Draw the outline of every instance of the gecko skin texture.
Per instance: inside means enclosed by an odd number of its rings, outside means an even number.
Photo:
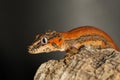
[[[101,49],[106,48],[113,48],[118,51],[118,47],[117,46],[108,34],[101,30],[95,27],[91,26],[82,26],[71,30],[67,32],[61,32],[53,31],[49,31],[43,34],[38,34],[35,39],[33,43],[29,46],[28,51],[31,54],[45,53],[56,51],[66,51],[66,52],[72,48],[79,49],[80,49],[81,46],[84,46],[89,45],[94,47],[97,48]]]

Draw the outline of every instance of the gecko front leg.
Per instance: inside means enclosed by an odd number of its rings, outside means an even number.
[[[79,51],[84,47],[86,46],[82,45],[78,48],[77,48],[73,46],[69,47],[66,51],[66,53],[65,57],[66,57],[79,53],[77,52],[81,52]]]

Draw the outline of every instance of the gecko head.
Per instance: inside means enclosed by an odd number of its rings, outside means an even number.
[[[62,41],[63,43],[62,37],[60,33],[55,31],[49,31],[44,34],[38,34],[35,39],[33,43],[33,44],[28,47],[28,52],[32,54],[44,53],[45,52],[46,53],[54,51],[63,51],[62,47],[61,49]]]

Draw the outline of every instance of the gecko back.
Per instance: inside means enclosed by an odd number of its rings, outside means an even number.
[[[90,26],[81,26],[83,27],[79,27],[71,30],[67,32],[63,32],[49,31],[43,34],[38,34],[35,39],[32,45],[29,46],[28,51],[29,53],[34,54],[46,52],[46,53],[54,51],[66,51],[72,47],[77,48],[75,49],[79,49],[82,46],[89,45],[94,46],[100,48],[113,48],[117,50],[118,50],[118,47],[117,46],[109,35],[103,31],[97,28]]]

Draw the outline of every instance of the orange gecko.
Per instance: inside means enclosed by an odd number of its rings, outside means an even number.
[[[94,46],[96,48],[115,48],[113,49],[118,50],[118,47],[117,46],[108,34],[101,30],[97,28],[90,26],[81,26],[83,27],[79,27],[71,30],[67,32],[63,32],[49,31],[44,34],[38,34],[35,39],[32,45],[29,46],[28,51],[29,53],[34,54],[42,53],[46,52],[46,53],[54,51],[67,51],[72,47],[78,49],[80,49],[81,46],[85,46],[87,45]]]

